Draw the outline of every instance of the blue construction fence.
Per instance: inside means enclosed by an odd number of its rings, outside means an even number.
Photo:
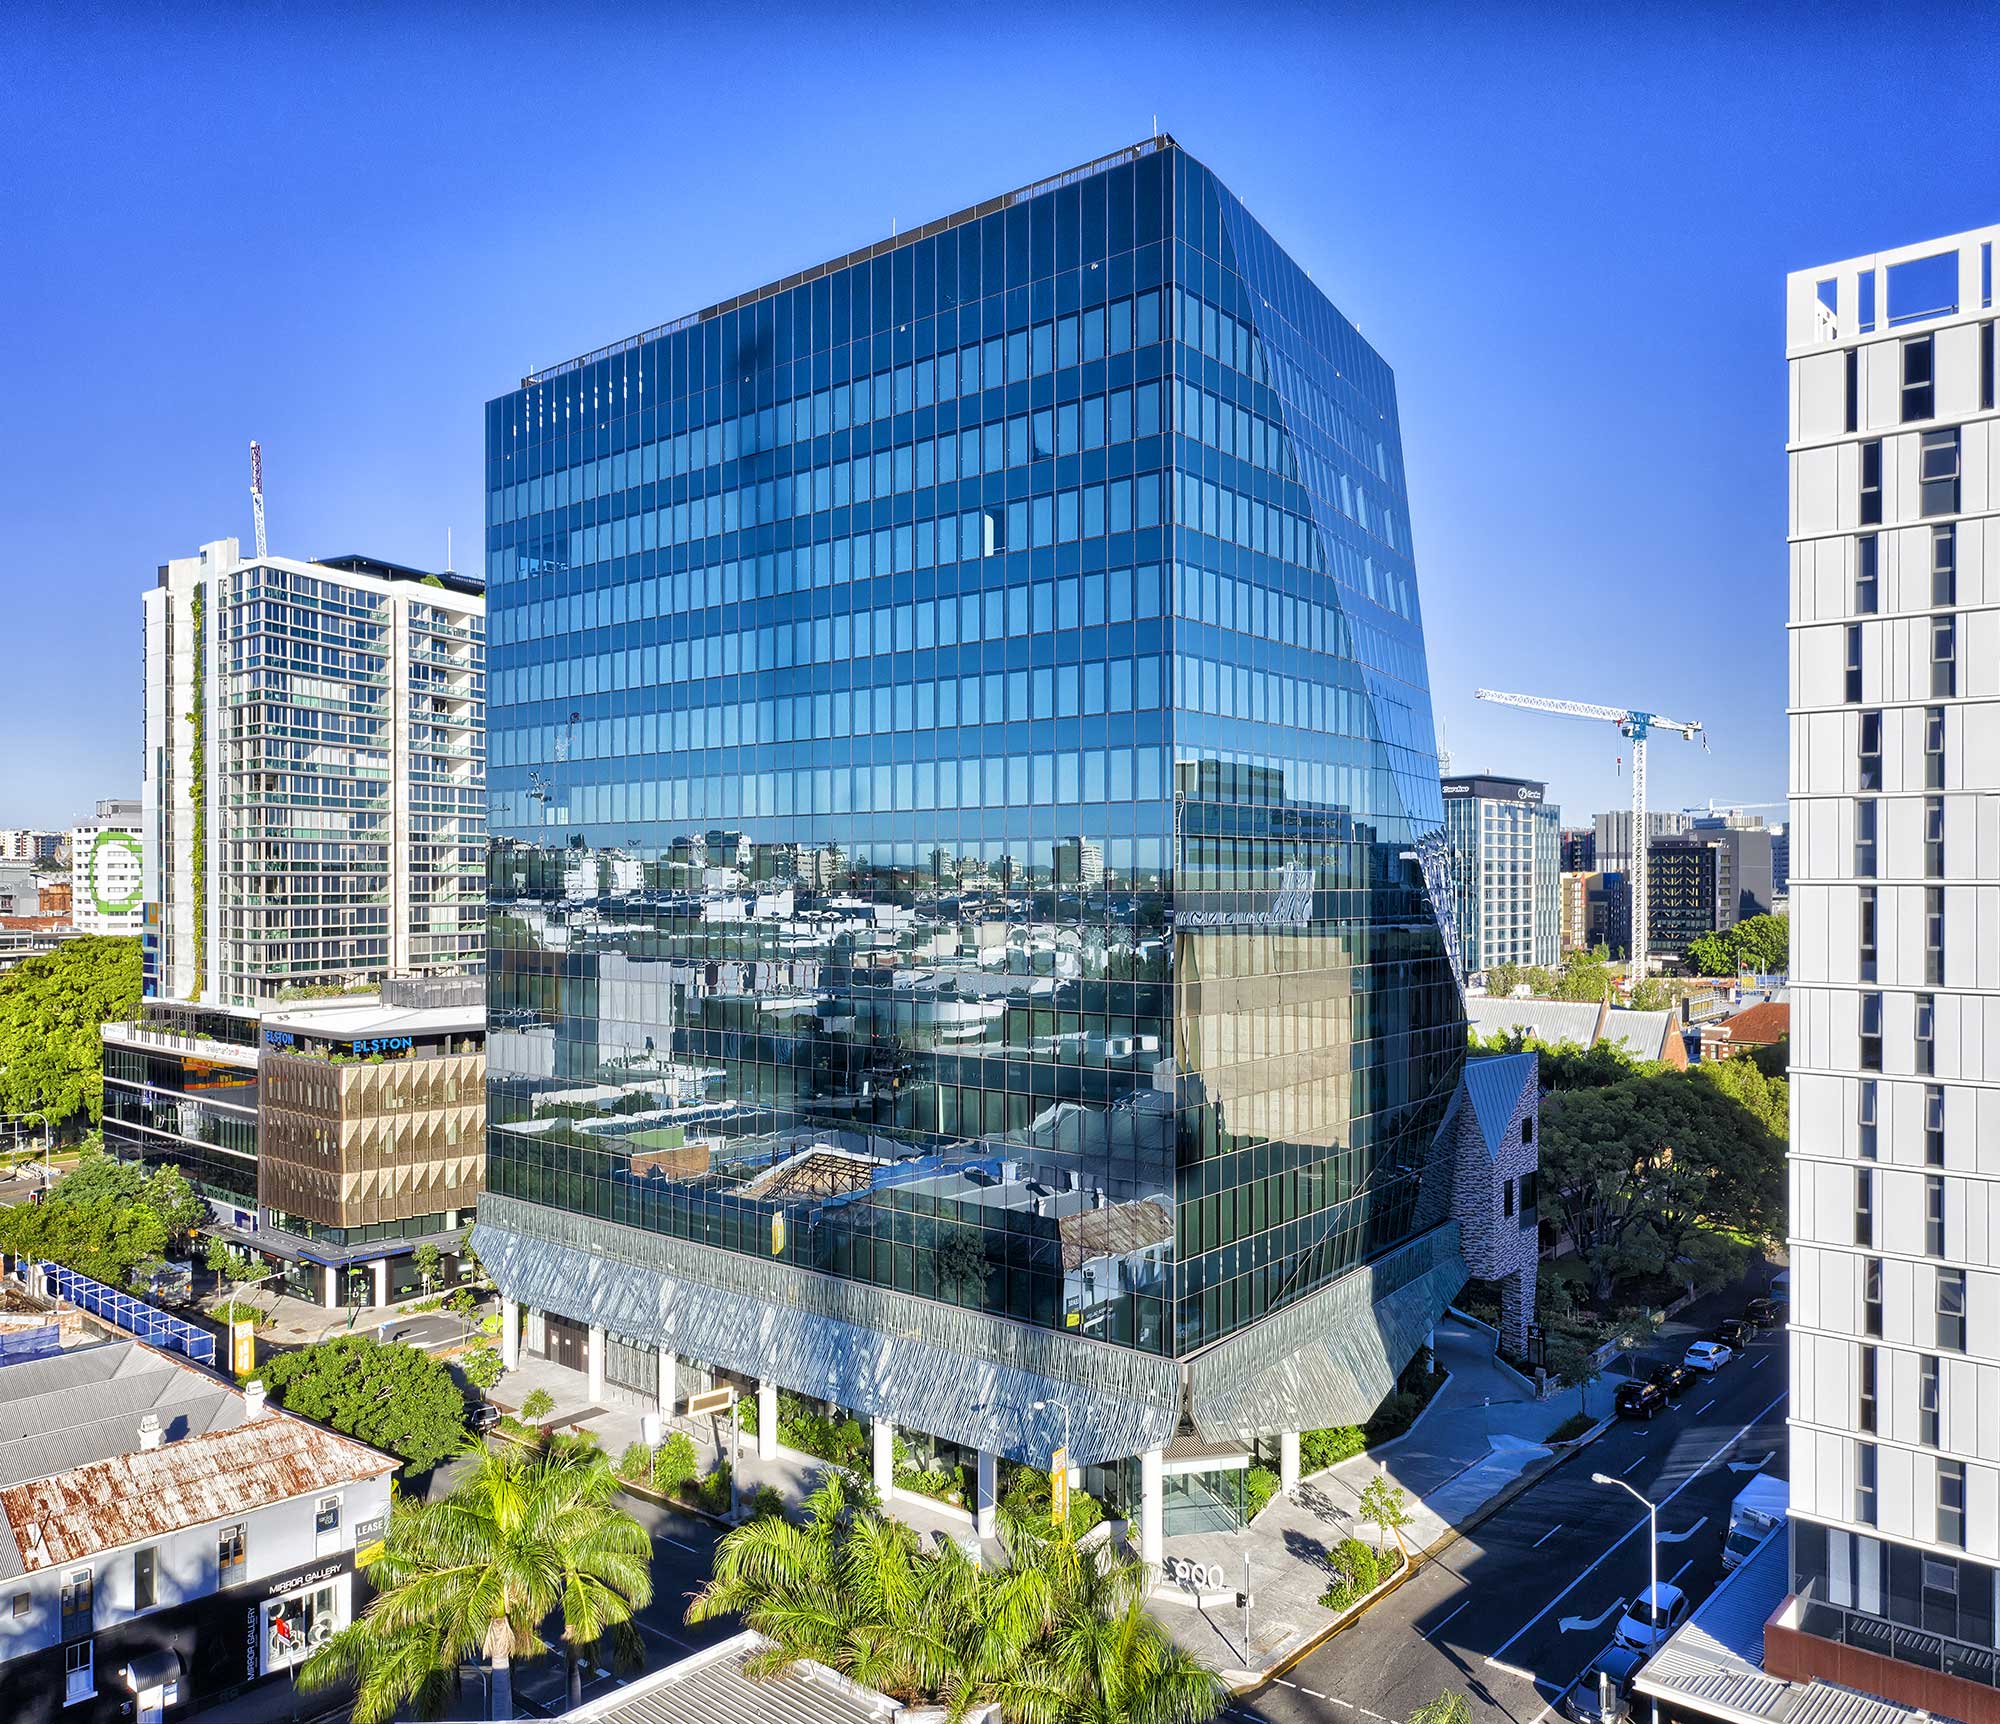
[[[58,1264],[45,1261],[39,1264],[48,1295],[67,1301],[85,1311],[164,1350],[177,1352],[196,1362],[215,1367],[215,1335],[175,1317],[146,1302]]]

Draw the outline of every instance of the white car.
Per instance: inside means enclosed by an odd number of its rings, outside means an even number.
[[[1614,1635],[1616,1644],[1643,1650],[1651,1650],[1675,1631],[1688,1616],[1689,1600],[1682,1590],[1670,1583],[1658,1583],[1647,1588],[1622,1616]]]
[[[1719,1369],[1734,1357],[1733,1349],[1724,1343],[1704,1340],[1692,1343],[1684,1353],[1683,1364],[1690,1369],[1711,1373]]]

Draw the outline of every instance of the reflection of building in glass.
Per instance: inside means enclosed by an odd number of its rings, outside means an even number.
[[[1158,1543],[1166,1478],[1226,1520],[1249,1444],[1368,1414],[1465,1275],[1452,1217],[1453,1156],[1438,1144],[1464,1065],[1464,1010],[1419,854],[1443,824],[1393,386],[1383,362],[1206,170],[1163,139],[532,379],[488,408],[489,568],[494,650],[489,1189],[475,1243],[524,1322],[507,1340],[662,1402],[709,1374],[826,1399],[977,1464],[1047,1460],[1062,1441]],[[607,880],[608,855],[638,861],[636,893]]]

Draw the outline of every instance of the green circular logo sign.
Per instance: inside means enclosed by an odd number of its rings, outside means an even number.
[[[140,907],[143,894],[143,851],[139,840],[129,832],[108,830],[99,833],[92,846],[86,866],[87,885],[94,908],[100,914],[112,915],[128,913]]]

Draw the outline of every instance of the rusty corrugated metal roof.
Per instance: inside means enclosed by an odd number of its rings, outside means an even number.
[[[0,1509],[12,1530],[27,1573],[84,1557],[391,1471],[398,1461],[359,1442],[282,1414],[270,1413],[234,1428],[121,1455],[0,1491]]]

